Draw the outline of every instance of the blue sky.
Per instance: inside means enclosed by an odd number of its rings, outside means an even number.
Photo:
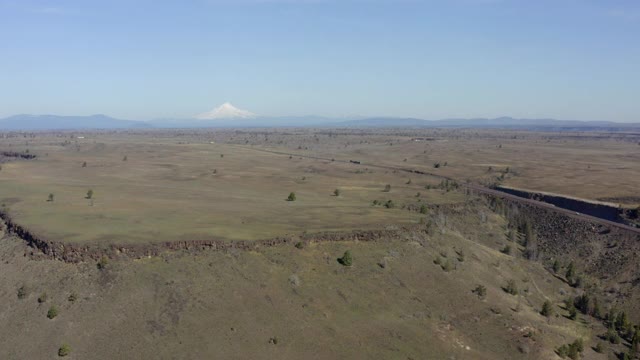
[[[640,1],[594,0],[346,0],[338,1],[324,0],[78,1],[0,0],[0,117],[20,113],[87,114],[102,113],[121,118],[143,119],[193,116],[227,102],[261,115],[396,116],[435,119],[454,117],[551,117],[564,119],[640,121]]]

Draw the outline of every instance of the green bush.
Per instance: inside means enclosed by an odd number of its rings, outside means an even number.
[[[58,315],[58,311],[56,306],[54,305],[52,305],[49,309],[47,313],[47,318],[52,319],[54,318]]]
[[[391,186],[392,185],[388,184],[386,185],[385,186],[385,187],[383,191],[386,192],[390,192],[391,190]]]
[[[339,258],[338,261],[341,264],[345,266],[352,266],[353,259],[350,250],[348,250],[344,252],[343,257]]]
[[[63,357],[67,356],[70,354],[71,350],[70,346],[68,344],[64,344],[59,348],[58,352],[58,356]]]
[[[334,192],[334,196],[336,196],[336,197],[340,196],[341,192],[340,189],[335,189]]]
[[[296,201],[296,194],[293,192],[291,192],[287,198],[287,201]]]

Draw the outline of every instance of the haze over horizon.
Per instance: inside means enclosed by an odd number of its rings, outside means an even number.
[[[0,53],[0,118],[20,114],[83,115],[101,113],[121,119],[192,118],[224,103],[263,116],[311,115],[346,118],[376,116],[409,117],[425,119],[514,117],[640,122],[640,106],[636,98],[640,91],[640,47],[636,44],[640,28],[640,3],[633,1],[541,1],[533,3],[514,0],[390,1],[270,0],[164,2],[140,1],[82,2],[77,0],[16,2],[0,0]]]

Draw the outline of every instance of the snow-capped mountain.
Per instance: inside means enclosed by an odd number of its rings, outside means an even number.
[[[196,116],[196,119],[202,120],[225,119],[230,119],[237,118],[244,119],[253,118],[257,115],[248,111],[237,108],[228,102],[208,112],[203,113]]]

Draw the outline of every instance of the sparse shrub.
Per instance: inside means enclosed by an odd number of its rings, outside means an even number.
[[[553,310],[551,302],[547,300],[547,301],[544,302],[540,313],[544,316],[547,317],[549,317],[553,315]]]
[[[572,343],[567,345],[567,344],[563,345],[556,350],[556,353],[562,358],[569,358],[573,360],[579,359],[581,354],[584,350],[584,345],[582,339],[578,339]]]
[[[224,158],[224,154],[220,154],[220,158]]]
[[[85,162],[87,161],[83,162],[82,167],[85,168],[87,167],[87,162]]]
[[[346,266],[352,266],[353,259],[350,250],[346,250],[348,251],[345,251],[342,257],[338,259],[338,262],[343,265]]]
[[[336,195],[336,197],[340,196],[341,192],[340,189],[335,189],[333,193],[335,197]]]
[[[379,201],[377,200],[373,200],[372,205],[375,206],[379,205]]]
[[[422,204],[424,205],[421,205],[420,210],[420,214],[427,214],[428,210],[426,205]]]
[[[89,189],[87,192],[86,197],[84,198],[88,199],[92,199],[94,193],[92,189]]]
[[[75,302],[77,299],[77,294],[74,292],[73,292],[69,295],[68,300],[70,302]]]
[[[52,193],[51,192],[48,196],[47,201],[49,202],[53,202],[54,200],[54,194]]]
[[[513,295],[517,295],[518,293],[518,289],[515,280],[511,279],[507,281],[507,285],[502,289],[509,294]]]
[[[558,260],[556,259],[553,264],[552,267],[553,272],[557,274],[560,269],[560,265]]]
[[[457,258],[459,262],[464,262],[465,258],[465,255],[463,250],[462,249],[456,252],[458,256]]]
[[[621,340],[620,336],[618,334],[614,329],[610,328],[607,330],[607,334],[606,332],[605,337],[610,343],[615,344],[620,344]]]
[[[103,255],[97,263],[97,265],[96,265],[99,270],[105,270],[108,265],[109,261],[108,257]]]
[[[296,194],[293,192],[291,192],[287,198],[287,201],[296,201]]]
[[[511,245],[508,244],[504,246],[500,251],[505,254],[510,255],[512,250]]]
[[[410,178],[406,183],[406,185],[410,185],[412,182]]]
[[[386,185],[385,186],[383,192],[390,192],[391,190],[391,186],[392,185],[388,184]]]
[[[434,264],[439,265],[443,264],[442,263],[442,259],[440,257],[436,257],[434,260]]]
[[[487,291],[486,287],[482,285],[478,285],[472,292],[476,294],[479,298],[483,299],[486,297],[486,293]]]
[[[70,346],[68,344],[64,344],[59,348],[58,352],[58,356],[63,357],[67,356],[70,354],[71,350]]]
[[[446,272],[449,272],[455,269],[455,265],[452,259],[448,259],[444,264],[441,264],[441,268]]]
[[[569,313],[569,319],[574,320],[578,319],[577,318],[577,310],[574,306],[570,306],[568,309]]]
[[[122,160],[123,161],[125,161],[125,163],[128,159],[129,158],[125,155]]]
[[[395,204],[392,200],[388,200],[384,205],[385,208],[390,209],[395,208]]]
[[[58,310],[56,306],[54,305],[52,305],[49,309],[47,313],[47,317],[48,319],[52,319],[56,317],[58,314]]]
[[[24,299],[27,295],[27,291],[25,286],[20,286],[22,287],[18,288],[17,295],[18,299]]]
[[[598,342],[593,348],[594,351],[598,353],[603,353],[604,351],[604,347],[602,343]]]
[[[47,296],[46,292],[44,292],[40,294],[37,300],[38,302],[39,303],[43,303],[47,301]]]

